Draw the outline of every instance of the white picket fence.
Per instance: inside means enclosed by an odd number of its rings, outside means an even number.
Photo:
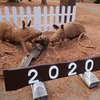
[[[76,10],[76,6],[73,7],[73,10],[71,14],[71,6],[68,6],[66,14],[65,12],[65,8],[63,5],[62,10],[61,12],[63,13],[59,13],[60,11],[60,10],[59,6],[55,7],[51,6],[50,8],[45,7],[47,6],[43,7],[37,7],[29,8],[31,7],[26,7],[26,9],[22,7],[18,7],[20,8],[18,9],[15,7],[11,7],[11,10],[10,8],[6,6],[6,7],[3,8],[5,9],[1,9],[0,7],[0,21],[4,20],[9,21],[13,20],[13,21],[18,27],[22,27],[21,22],[22,24],[22,20],[25,20],[23,21],[28,22],[30,19],[32,22],[31,28],[32,27],[33,27],[41,31],[52,31],[53,27],[52,26],[54,23],[58,25],[59,24],[63,24],[64,23],[64,19],[66,15],[67,16],[66,23],[70,22],[68,21],[73,21],[75,20]],[[59,16],[61,16],[61,22],[59,23]],[[19,13],[18,11],[19,9]]]

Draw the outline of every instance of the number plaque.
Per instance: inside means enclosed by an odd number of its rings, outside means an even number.
[[[39,81],[45,82],[44,81],[52,80],[64,77],[76,75],[81,74],[85,72],[88,72],[100,70],[100,58],[98,55],[97,57],[87,58],[73,61],[69,62],[58,63],[48,64],[41,65],[37,66],[31,66],[27,68],[13,69],[8,69],[4,70],[4,77],[6,89],[8,91],[15,90],[23,87],[26,86],[33,84]]]

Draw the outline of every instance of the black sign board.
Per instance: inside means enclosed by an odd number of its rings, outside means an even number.
[[[40,81],[44,82],[45,81],[52,80],[64,77],[76,75],[81,74],[87,71],[95,71],[100,70],[100,56],[97,56],[97,57],[82,59],[69,62],[59,63],[48,64],[36,66],[31,66],[27,68],[14,69],[10,69],[4,70],[4,74],[5,86],[7,91],[15,90],[23,87],[26,86],[33,84],[36,82]]]

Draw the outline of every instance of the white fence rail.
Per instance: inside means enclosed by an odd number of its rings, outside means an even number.
[[[64,19],[66,15],[66,23],[70,22],[68,21],[73,21],[75,20],[76,10],[76,6],[74,6],[72,12],[71,10],[71,6],[68,6],[67,11],[68,12],[65,12],[65,8],[63,5],[62,10],[61,12],[63,13],[59,13],[60,11],[60,10],[59,6],[55,7],[52,7],[52,6],[48,8],[46,6],[44,7],[32,7],[34,8],[27,7],[26,9],[22,7],[19,7],[19,9],[15,8],[17,7],[12,7],[10,8],[6,6],[6,7],[3,8],[5,9],[1,9],[0,7],[0,21],[4,20],[9,21],[13,20],[12,21],[19,27],[22,27],[21,23],[23,23],[20,21],[25,20],[23,21],[28,22],[30,19],[32,22],[31,28],[32,27],[33,27],[41,31],[52,31],[53,27],[52,26],[54,23],[57,24],[64,23]],[[59,23],[59,19],[61,15],[61,19],[60,23]]]

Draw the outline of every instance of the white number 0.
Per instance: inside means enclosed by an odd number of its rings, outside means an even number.
[[[34,76],[28,81],[28,84],[33,84],[37,82],[39,82],[39,80],[35,80],[35,79],[38,75],[38,72],[34,69],[33,69],[28,72],[28,76],[31,76],[33,72]]]
[[[92,71],[92,70],[94,66],[94,64],[93,60],[90,59],[86,61],[85,66],[85,70],[88,72]],[[91,64],[90,68],[88,68],[88,64],[90,63]]]
[[[51,66],[51,68],[49,70],[49,77],[52,79],[56,79],[57,78],[59,74],[59,70],[57,66]],[[52,75],[52,70],[55,70],[56,71],[55,75]]]

